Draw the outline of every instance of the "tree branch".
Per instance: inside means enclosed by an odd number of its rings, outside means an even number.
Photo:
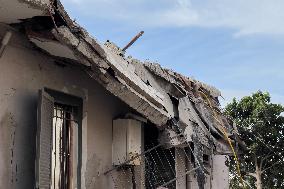
[[[251,176],[255,178],[256,178],[256,174],[254,173],[247,173],[247,175]]]
[[[269,158],[273,156],[281,156],[279,157],[283,156],[284,154],[282,155],[282,154],[284,151],[279,152],[278,154],[274,152],[271,154],[266,158],[265,159]],[[263,166],[264,169],[266,169],[267,163],[266,161],[265,164]],[[272,152],[272,151],[271,150],[271,152]]]
[[[256,154],[254,155],[255,165],[257,168],[258,164],[258,163]]]
[[[282,162],[280,161],[277,162],[273,164],[269,167],[268,167],[261,171],[261,173],[262,173],[276,165]]]
[[[244,181],[247,185],[247,187],[248,185],[250,189],[252,189],[252,187],[248,182],[244,180]]]
[[[272,151],[271,150],[268,154],[268,155],[261,159],[260,165],[260,169],[262,169],[264,161],[268,159],[269,158],[275,154],[271,154]],[[264,166],[265,168],[265,165]]]

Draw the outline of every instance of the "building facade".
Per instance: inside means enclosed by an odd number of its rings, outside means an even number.
[[[232,136],[234,129],[231,123],[220,111],[218,100],[220,92],[215,88],[152,63],[124,57],[124,52],[112,43],[101,44],[76,23],[71,20],[59,1],[37,0],[3,0],[0,5],[0,37],[1,41],[0,68],[0,188],[28,189],[33,188],[71,188],[83,189],[100,188],[167,188],[190,189],[200,188],[225,189],[229,188],[228,180],[229,176],[228,169],[225,165],[226,155],[232,154],[225,135]]]

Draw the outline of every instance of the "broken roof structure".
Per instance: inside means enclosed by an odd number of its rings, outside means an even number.
[[[122,50],[114,44],[110,42],[103,44],[100,43],[85,30],[69,17],[59,0],[7,0],[1,1],[0,22],[8,24],[25,34],[28,39],[33,43],[36,48],[56,58],[65,64],[75,64],[81,67],[87,74],[98,82],[111,93],[116,96],[149,121],[157,126],[162,132],[159,140],[167,146],[182,146],[190,142],[192,142],[197,145],[199,150],[214,149],[214,154],[231,154],[232,152],[227,142],[227,137],[233,138],[234,130],[233,123],[224,116],[221,111],[218,99],[222,94],[219,90],[211,86],[191,78],[187,77],[168,69],[162,68],[159,64],[146,61],[142,62],[133,58],[124,56]]]

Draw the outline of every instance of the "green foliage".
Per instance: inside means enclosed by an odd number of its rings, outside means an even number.
[[[246,143],[248,150],[244,151],[239,157],[241,165],[241,171],[246,182],[250,184],[253,189],[256,181],[254,177],[249,175],[249,173],[256,173],[256,167],[260,168],[262,172],[261,177],[263,188],[275,189],[284,188],[284,119],[283,115],[284,109],[283,105],[271,103],[269,93],[265,93],[258,91],[251,96],[247,96],[238,101],[234,98],[232,102],[226,106],[225,113],[236,122],[241,139]],[[232,158],[229,158],[228,162],[230,169],[234,175],[231,180],[231,188],[239,188],[239,181],[236,177],[233,164],[235,163]]]

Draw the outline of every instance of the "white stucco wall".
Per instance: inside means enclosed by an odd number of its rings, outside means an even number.
[[[212,188],[215,189],[229,189],[229,170],[227,166],[225,165],[226,157],[225,155],[216,155],[214,156],[213,157],[213,173]]]
[[[74,66],[70,66],[62,67],[55,64],[53,59],[48,56],[33,49],[27,40],[20,34],[13,32],[12,40],[5,50],[3,55],[0,59],[0,188],[30,189],[34,188],[34,170],[37,110],[37,106],[38,90],[46,87],[74,95],[80,97],[84,100],[83,115],[83,151],[82,184],[88,188],[110,188],[111,178],[101,175],[107,170],[111,164],[112,142],[112,118],[129,111],[129,107],[113,96],[93,80],[88,77],[83,71]],[[0,40],[8,28],[0,25]]]

